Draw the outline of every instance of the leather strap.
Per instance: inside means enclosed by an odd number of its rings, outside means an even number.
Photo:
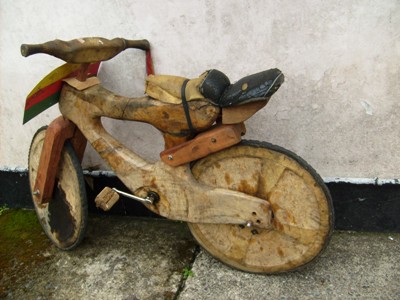
[[[183,83],[181,89],[181,95],[182,103],[184,110],[188,126],[191,133],[196,133],[196,131],[193,126],[190,115],[188,103],[186,99],[185,90],[186,92],[186,86],[189,80],[190,79],[186,79]]]

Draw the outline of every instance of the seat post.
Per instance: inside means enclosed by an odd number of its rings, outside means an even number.
[[[90,64],[91,63],[82,63],[80,68],[76,76],[76,80],[77,79],[82,82],[86,81],[86,80],[88,76],[88,71]]]

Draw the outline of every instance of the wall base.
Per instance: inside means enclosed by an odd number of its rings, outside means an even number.
[[[327,178],[325,181],[332,195],[335,213],[335,229],[340,230],[365,231],[378,232],[400,232],[400,185],[398,180],[358,179],[346,179],[340,180],[339,178],[331,179]],[[27,171],[22,169],[18,170],[6,170],[0,171],[0,207],[6,205],[10,208],[24,208],[33,209],[29,189]],[[114,187],[129,192],[119,179],[109,172],[96,172],[85,172],[85,176],[87,187],[89,211],[93,213],[105,214],[106,213],[96,208],[94,203],[94,199],[99,192],[106,186]],[[153,217],[159,217],[145,208],[142,204],[136,202],[122,197],[107,214],[128,215],[132,216]]]

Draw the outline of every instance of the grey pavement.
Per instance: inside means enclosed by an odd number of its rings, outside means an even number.
[[[169,299],[343,299],[400,299],[400,234],[335,232],[327,249],[315,262],[299,271],[277,275],[256,275],[235,270],[220,263],[198,247],[191,236],[186,224],[158,219],[146,219],[118,216],[97,216],[90,216],[88,236],[77,249],[67,252],[60,251],[52,247],[42,253],[47,259],[27,273],[21,274],[14,284],[7,291],[6,299]]]

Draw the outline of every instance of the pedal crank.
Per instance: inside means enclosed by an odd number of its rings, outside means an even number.
[[[144,198],[124,192],[119,190],[115,188],[105,187],[97,196],[95,199],[96,207],[98,207],[105,211],[110,210],[115,203],[119,200],[120,195],[140,202],[144,204],[148,204],[153,205],[159,200],[159,195],[154,192],[148,192],[147,196],[148,197]]]
[[[115,188],[112,189],[112,190],[119,194],[123,196],[140,202],[144,204],[149,204],[154,205],[159,199],[159,197],[157,193],[152,192],[148,192],[148,193],[146,198],[144,198],[131,194],[121,191]]]

